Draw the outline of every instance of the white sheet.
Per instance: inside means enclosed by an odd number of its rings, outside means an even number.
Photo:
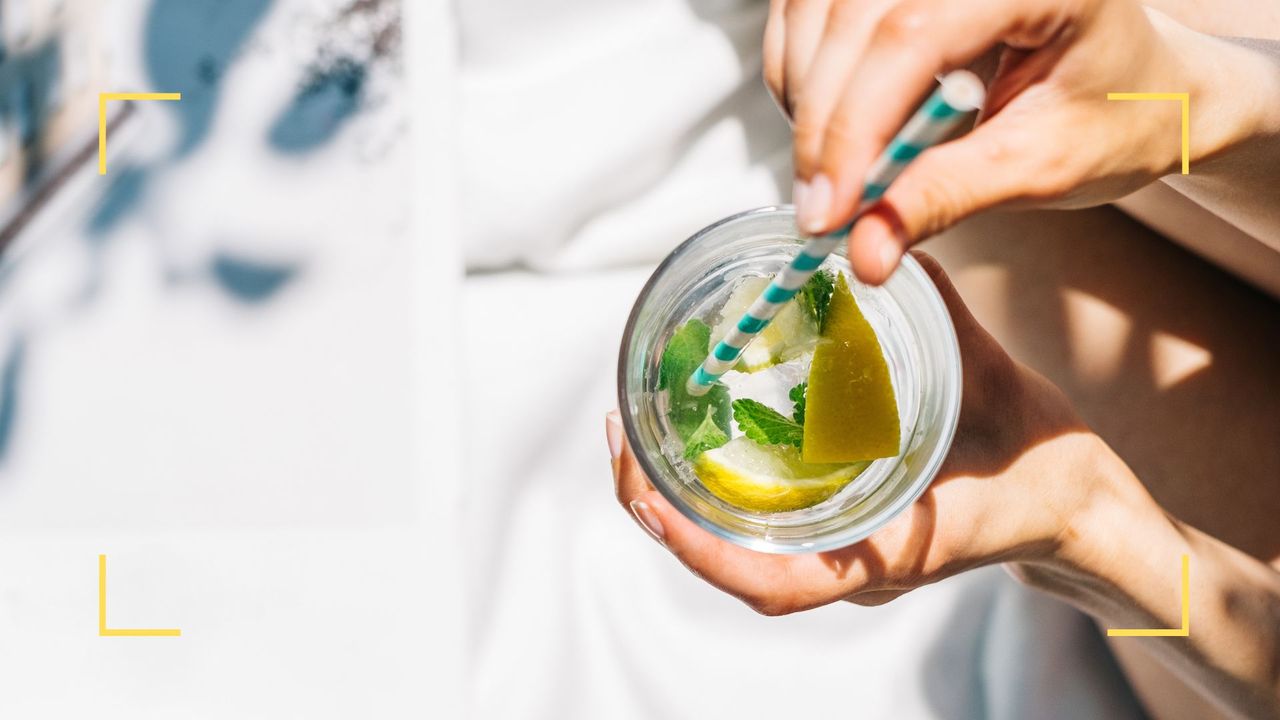
[[[138,156],[114,155],[106,179],[86,165],[91,202],[50,207],[33,224],[27,252],[0,275],[0,355],[7,359],[0,421],[0,718],[458,718],[460,629],[456,627],[457,553],[439,551],[449,541],[458,481],[451,378],[453,354],[440,352],[440,338],[449,338],[459,255],[430,246],[439,236],[409,224],[410,207],[419,206],[433,231],[450,228],[445,193],[402,130],[410,99],[401,92],[305,156],[283,157],[269,148],[270,128],[295,95],[311,45],[280,45],[317,6],[309,0],[281,0],[265,14],[245,58],[224,68],[225,88],[202,145],[189,157],[153,169],[142,201],[112,232],[97,238],[86,229],[96,200]],[[207,268],[218,252],[267,265],[298,266],[277,293],[254,301],[234,297]],[[142,51],[147,12],[157,4],[179,14],[185,3],[137,1],[111,6],[122,35],[115,61],[127,74],[116,89],[161,90],[128,73]],[[410,29],[422,67],[447,72],[448,15],[415,2],[414,22],[439,34],[429,40]],[[108,555],[107,617],[110,627],[180,627],[182,637],[98,637],[96,557]],[[150,158],[163,153],[174,110],[156,108],[139,132]],[[222,12],[244,12],[250,3],[201,3],[199,22],[216,25]],[[431,114],[417,125],[434,149],[448,146]],[[381,163],[364,162],[371,141],[386,143]]]
[[[721,216],[777,198],[779,183],[789,186],[789,145],[786,125],[759,84],[760,62],[759,39],[766,3],[735,0],[594,0],[523,2],[472,0],[460,4],[461,60],[459,83],[461,211],[468,267],[489,269],[519,265],[545,269],[586,269],[657,260],[678,239]]]
[[[464,293],[464,486],[470,657],[467,707],[476,718],[680,718],[684,717],[1049,718],[1137,717],[1136,710],[1089,621],[1064,605],[1019,587],[997,567],[968,574],[874,609],[842,604],[787,618],[763,618],[693,577],[635,526],[613,498],[603,433],[603,413],[614,405],[616,353],[629,306],[653,266],[670,248],[703,225],[732,212],[779,201],[789,183],[787,131],[757,78],[764,2],[651,0],[509,2],[472,0],[461,5],[459,168],[464,247],[471,274]]]
[[[467,281],[464,299],[467,405],[464,452],[470,648],[469,707],[475,718],[611,719],[704,717],[1015,718],[1123,718],[1140,717],[1090,621],[1063,604],[1020,587],[998,568],[986,568],[918,591],[877,609],[841,604],[790,617],[764,618],[692,576],[641,531],[614,500],[603,436],[603,412],[613,406],[617,347],[626,314],[649,268],[563,275],[512,272],[474,276]],[[544,322],[510,324],[512,313]]]

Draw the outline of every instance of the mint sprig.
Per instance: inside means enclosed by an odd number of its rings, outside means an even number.
[[[834,275],[831,270],[821,269],[814,273],[796,295],[796,300],[814,322],[820,333],[823,330],[831,299],[834,293],[835,283]]]
[[[669,398],[669,419],[687,448],[692,444],[695,435],[708,421],[727,438],[730,428],[730,411],[728,390],[722,385],[713,386],[704,396],[696,397],[687,393],[686,382],[707,356],[711,329],[699,319],[691,319],[677,330],[665,346],[659,365],[659,389],[667,391]],[[705,443],[710,436],[704,428],[699,440]]]
[[[803,442],[803,426],[758,401],[743,398],[732,402],[733,416],[739,427],[747,438],[761,445],[789,445],[801,449]]]
[[[789,392],[789,397],[793,403],[793,417],[795,422],[803,426],[805,421],[807,382],[803,382],[793,387]]]
[[[708,407],[703,422],[694,430],[686,441],[684,452],[684,457],[690,461],[705,452],[725,445],[729,440],[728,435],[716,424],[715,411],[712,407]]]

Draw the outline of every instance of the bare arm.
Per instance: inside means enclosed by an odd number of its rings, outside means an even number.
[[[905,249],[978,212],[1007,207],[1080,207],[1116,201],[1164,177],[1196,202],[1227,217],[1255,237],[1272,237],[1280,228],[1266,211],[1280,201],[1280,188],[1270,181],[1280,163],[1280,64],[1274,57],[1211,34],[1229,32],[1264,38],[1273,32],[1275,10],[1237,0],[1230,3],[1252,11],[1233,23],[1201,10],[1201,3],[1141,4],[1135,0],[988,0],[960,4],[939,0],[902,0],[802,2],[775,0],[765,38],[765,78],[794,120],[797,222],[807,233],[829,232],[849,223],[860,201],[864,173],[938,73],[998,53],[999,61],[980,124],[968,135],[923,152],[851,230],[849,252],[854,271],[866,282],[880,283],[891,273]],[[1107,101],[1114,92],[1190,93],[1190,178],[1178,176],[1183,160],[1180,112],[1171,104]]]
[[[607,424],[618,500],[648,532],[701,578],[768,616],[795,612],[842,600],[876,606],[924,585],[982,565],[1008,562],[1027,583],[1062,597],[1095,616],[1107,628],[1165,628],[1181,626],[1180,558],[1191,555],[1191,636],[1133,639],[1156,658],[1143,667],[1176,673],[1176,689],[1183,683],[1213,704],[1243,717],[1280,717],[1280,574],[1261,562],[1170,518],[1116,453],[1078,417],[1064,394],[1040,375],[1013,361],[975,320],[935,261],[920,255],[948,306],[957,330],[965,372],[960,423],[945,466],[915,505],[864,541],[847,548],[817,554],[765,555],[719,540],[680,513],[651,486],[623,437],[616,417]],[[1184,704],[1166,716],[1187,710]]]
[[[1017,564],[1015,570],[1027,584],[1061,597],[1096,617],[1107,628],[1178,628],[1181,624],[1181,556],[1190,556],[1189,636],[1114,638],[1110,640],[1149,711],[1157,718],[1203,718],[1211,716],[1261,718],[1280,717],[1280,574],[1262,562],[1166,515],[1144,492],[1098,504],[1083,526],[1072,529],[1078,543],[1065,564]],[[1107,453],[1103,472],[1131,478],[1132,474],[1119,458]],[[1107,486],[1131,489],[1135,484],[1128,479]]]

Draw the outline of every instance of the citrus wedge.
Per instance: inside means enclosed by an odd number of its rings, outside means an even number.
[[[887,363],[874,331],[858,307],[844,276],[840,274],[831,300],[822,336],[814,352],[808,382],[803,440],[803,460],[808,463],[847,463],[894,456],[898,453],[901,433],[897,402]]]
[[[865,463],[837,465],[812,465],[801,462],[799,450],[786,446],[763,446],[742,436],[720,447],[702,453],[694,462],[694,468],[703,485],[721,500],[745,509],[760,512],[783,512],[812,506],[829,498],[850,482],[865,467]]]

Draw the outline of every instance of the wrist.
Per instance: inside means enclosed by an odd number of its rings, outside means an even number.
[[[1255,143],[1280,136],[1280,69],[1274,61],[1258,53],[1225,40],[1192,30],[1155,11],[1149,11],[1149,15],[1176,65],[1171,91],[1189,93],[1188,159],[1197,174],[1207,174],[1227,164],[1224,160],[1250,154]]]
[[[1054,553],[1039,561],[1009,565],[1010,572],[1024,584],[1059,597],[1106,622],[1124,627],[1176,627],[1180,622],[1176,603],[1167,598],[1176,597],[1180,556],[1188,551],[1186,541],[1175,523],[1152,498],[1120,457],[1100,438],[1093,435],[1087,455],[1080,460],[1078,481],[1093,487],[1086,502],[1065,521]]]

